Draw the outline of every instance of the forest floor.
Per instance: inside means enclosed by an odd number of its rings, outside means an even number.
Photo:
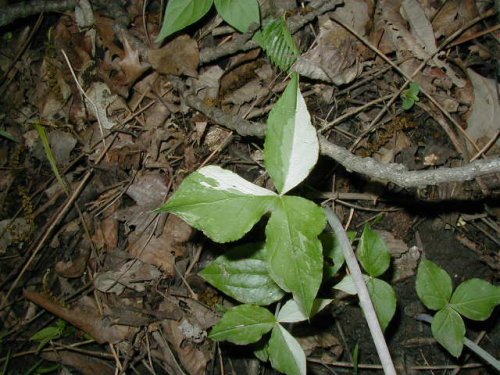
[[[154,41],[161,28],[163,1],[50,1],[3,5],[0,31],[0,374],[265,374],[277,373],[270,364],[256,360],[251,348],[208,339],[209,330],[221,319],[221,311],[238,303],[206,282],[198,272],[235,243],[215,243],[174,215],[153,211],[167,201],[189,174],[206,165],[221,165],[259,186],[274,189],[263,161],[263,125],[290,78],[278,69],[248,35],[237,32],[218,17],[214,8],[192,25],[158,43]],[[398,301],[395,316],[384,333],[398,374],[494,374],[494,370],[466,349],[457,359],[436,342],[428,325],[415,319],[416,313],[429,312],[419,300],[414,285],[420,259],[430,259],[449,273],[455,287],[465,280],[479,278],[498,285],[500,265],[500,110],[498,84],[500,45],[499,17],[490,1],[363,0],[335,1],[260,0],[261,19],[284,16],[302,53],[294,65],[301,77],[299,86],[321,140],[320,159],[303,185],[292,192],[333,209],[343,224],[360,235],[367,223],[383,237],[392,255],[392,267],[382,278],[394,287]],[[289,327],[305,350],[309,374],[382,373],[377,353],[357,300],[331,288],[342,278],[338,275],[322,284],[320,294],[334,301],[310,322]],[[496,310],[489,319],[479,322],[466,320],[467,336],[496,357],[500,356],[500,327]],[[265,218],[237,244],[264,240]],[[419,84],[409,92],[410,79]]]

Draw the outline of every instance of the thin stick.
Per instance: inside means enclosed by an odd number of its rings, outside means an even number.
[[[326,207],[324,209],[329,224],[333,230],[336,238],[337,238],[343,251],[346,262],[356,287],[358,297],[364,314],[385,374],[388,375],[396,375],[396,371],[393,363],[384,337],[365,283],[359,266],[349,240],[339,220],[330,208]]]

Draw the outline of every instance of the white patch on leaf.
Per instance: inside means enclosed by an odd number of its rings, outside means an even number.
[[[317,161],[319,152],[319,144],[315,128],[312,124],[310,115],[303,97],[298,88],[295,115],[285,126],[293,126],[294,128],[290,160],[288,164],[288,169],[285,174],[285,180],[283,185],[282,194],[284,194],[296,186],[307,177]]]
[[[230,171],[221,168],[217,166],[208,166],[196,171],[207,178],[214,180],[218,184],[215,186],[207,182],[201,182],[202,185],[212,189],[247,195],[260,196],[276,196],[276,193],[256,185],[242,178],[238,175]]]

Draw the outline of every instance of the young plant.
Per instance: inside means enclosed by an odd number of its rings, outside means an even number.
[[[219,15],[229,24],[239,31],[245,33],[253,23],[260,24],[260,18],[259,5],[257,0],[247,0],[243,1],[239,0],[170,0],[167,5],[162,27],[157,37],[156,42],[161,42],[167,37],[180,30],[194,23],[206,15],[214,3]]]
[[[401,96],[403,100],[403,104],[402,106],[404,110],[408,110],[412,108],[416,102],[420,101],[419,100],[418,94],[420,93],[420,85],[417,83],[413,82],[409,84],[409,89],[404,91],[403,92]]]
[[[42,329],[33,335],[30,339],[32,341],[39,342],[38,346],[37,351],[39,351],[48,343],[53,340],[56,340],[71,333],[68,330],[67,322],[61,319],[58,319],[55,324]]]
[[[423,259],[418,268],[416,282],[416,290],[420,299],[427,308],[438,311],[432,320],[431,327],[433,336],[444,348],[457,358],[462,352],[465,339],[465,326],[462,316],[472,320],[482,321],[489,318],[493,310],[500,302],[500,288],[480,279],[472,279],[462,282],[453,292],[452,280],[447,272],[431,261]]]
[[[269,115],[267,135],[264,146],[265,166],[278,192],[272,191],[253,184],[234,173],[216,166],[204,167],[188,176],[168,202],[158,210],[174,213],[216,242],[235,241],[242,237],[266,214],[271,214],[266,226],[266,245],[260,249],[242,248],[234,251],[204,271],[204,276],[230,295],[245,303],[264,305],[277,301],[287,292],[293,295],[295,309],[300,312],[301,320],[306,320],[318,310],[315,299],[323,277],[323,262],[322,245],[318,237],[326,225],[326,219],[323,210],[313,202],[300,197],[285,195],[306,178],[317,162],[319,151],[318,139],[305,103],[299,89],[299,75],[293,74],[289,84]],[[226,339],[223,328],[238,320],[243,329],[231,339],[243,343],[257,342],[265,332],[273,330],[268,353],[272,363],[279,371],[282,367],[280,356],[284,353],[282,346],[286,345],[296,360],[296,370],[287,373],[303,373],[302,355],[297,354],[300,347],[290,334],[279,324],[285,321],[280,317],[276,318],[264,308],[253,305],[244,305],[228,312],[211,335],[214,339]],[[240,262],[230,262],[236,257]],[[248,256],[242,260],[238,255]]]
[[[357,248],[357,257],[362,267],[369,275],[363,275],[380,324],[383,330],[385,330],[395,313],[397,300],[394,290],[390,284],[378,278],[380,276],[387,271],[390,265],[390,253],[382,237],[368,225],[365,226]],[[347,275],[335,288],[350,294],[356,294],[356,290],[351,275]]]

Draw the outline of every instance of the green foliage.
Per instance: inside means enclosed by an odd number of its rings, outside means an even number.
[[[485,320],[490,316],[493,310],[500,302],[500,288],[480,279],[471,279],[462,283],[453,291],[451,279],[447,272],[429,260],[423,259],[418,267],[416,283],[417,294],[427,308],[438,311],[433,318],[431,327],[432,333],[436,340],[453,355],[457,357],[462,353],[465,337],[465,325],[461,315],[473,320]]]
[[[254,35],[253,39],[266,53],[269,57],[272,63],[279,67],[282,70],[288,72],[291,67],[300,55],[300,51],[295,42],[289,30],[286,22],[284,18],[271,20],[259,31]]]
[[[249,28],[252,24],[260,24],[260,17],[259,4],[257,0],[247,0],[243,1],[239,0],[214,0],[215,6],[219,15],[229,24],[239,31],[243,33],[247,32]]]
[[[2,137],[14,142],[18,143],[18,140],[8,132],[4,130],[0,129],[0,137]]]
[[[420,85],[415,82],[411,82],[408,90],[403,91],[402,96],[403,104],[402,106],[404,110],[408,110],[412,108],[416,102],[420,100],[418,96],[420,92]]]
[[[444,308],[449,301],[452,293],[452,282],[450,277],[446,271],[442,269],[433,262],[423,259],[419,264],[416,282],[416,288],[417,294],[421,301],[430,309],[437,310]]]
[[[294,74],[282,97],[278,100],[269,117],[267,134],[264,149],[266,169],[274,182],[279,194],[248,182],[234,173],[216,166],[204,167],[188,176],[167,203],[158,210],[174,213],[215,241],[220,242],[235,241],[243,236],[266,214],[270,214],[266,229],[266,241],[264,246],[255,244],[237,247],[217,259],[201,272],[202,277],[228,295],[245,304],[227,311],[210,333],[210,337],[215,340],[226,340],[238,344],[251,344],[261,340],[263,335],[271,331],[270,338],[265,347],[255,352],[260,358],[269,359],[276,369],[292,374],[305,374],[305,355],[297,341],[279,324],[306,320],[326,306],[331,301],[315,299],[323,277],[323,263],[322,244],[318,237],[326,226],[326,219],[323,210],[314,203],[303,198],[284,195],[305,179],[317,162],[319,147],[317,136],[299,88],[298,75]],[[285,292],[292,293],[293,299],[284,305],[277,319],[266,309],[256,305],[267,305],[281,299]],[[328,254],[340,264],[344,260],[333,249]]]
[[[365,226],[357,248],[357,253],[359,261],[362,267],[368,274],[364,276],[368,291],[382,329],[385,330],[395,313],[397,301],[396,295],[391,285],[377,277],[386,272],[390,265],[390,253],[386,245],[381,236],[368,225]],[[356,290],[353,279],[348,275],[334,287],[349,294],[356,294]]]
[[[54,325],[46,327],[35,333],[30,339],[32,341],[39,342],[37,349],[37,351],[41,350],[46,344],[53,340],[56,340],[64,336],[67,332],[67,322],[61,319],[58,319]]]
[[[243,303],[261,305],[268,305],[281,299],[284,295],[283,290],[272,280],[267,270],[267,252],[263,244],[256,243],[236,247],[232,249],[225,254],[219,257],[204,269],[200,274],[204,279],[224,293]]]
[[[159,34],[156,39],[156,42],[160,42],[172,34],[192,24],[202,18],[209,10],[212,6],[214,0],[169,0],[166,8],[162,27]]]
[[[276,322],[274,315],[264,308],[259,306],[245,304],[237,306],[227,311],[217,325],[213,327],[209,337],[214,340],[225,340],[233,343],[242,345],[247,344],[254,343],[261,339],[262,335],[270,331]]]
[[[169,36],[177,32],[194,23],[206,15],[214,3],[214,0],[169,0],[166,9],[162,27],[157,37],[156,42],[160,42]],[[248,31],[250,25],[260,23],[259,5],[257,0],[247,0],[243,1],[237,0],[215,0],[215,7],[220,16],[229,24],[239,31],[244,33]]]
[[[46,130],[42,125],[36,124],[35,123],[35,127],[37,131],[44,149],[45,153],[50,164],[52,170],[58,182],[63,190],[68,194],[70,193],[69,187],[66,181],[60,173],[57,164],[55,157],[52,151]]]
[[[318,139],[298,85],[298,75],[294,75],[287,89],[276,105],[269,117],[269,127],[264,149],[266,167],[281,195],[253,184],[245,180],[234,173],[215,166],[207,166],[188,176],[168,202],[158,210],[174,213],[182,218],[191,225],[201,230],[214,241],[225,242],[237,240],[247,233],[266,212],[271,215],[266,228],[267,269],[272,280],[286,292],[290,292],[307,316],[311,313],[314,300],[322,279],[323,260],[321,243],[318,238],[326,224],[325,215],[319,206],[302,198],[283,195],[305,179],[316,162],[319,151]],[[305,152],[309,153],[307,157],[303,156]],[[232,296],[239,299],[233,292]],[[280,127],[289,129],[284,131]]]

